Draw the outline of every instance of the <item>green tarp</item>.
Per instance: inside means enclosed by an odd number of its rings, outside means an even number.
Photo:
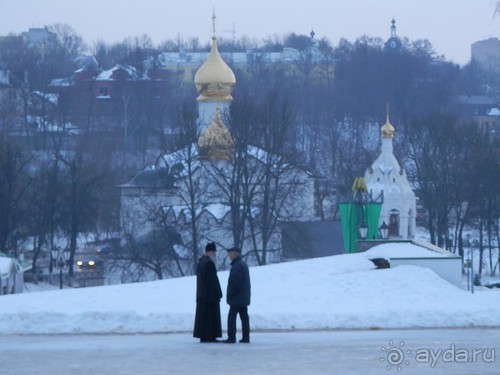
[[[381,208],[381,203],[371,202],[373,203],[341,203],[339,206],[341,215],[344,246],[344,253],[352,253],[356,252],[356,242],[359,238],[358,228],[361,222],[358,217],[362,215],[368,228],[366,239],[369,240],[374,239],[378,239],[379,235],[379,220]]]

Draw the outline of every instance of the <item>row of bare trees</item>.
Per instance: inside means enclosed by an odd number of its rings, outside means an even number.
[[[378,130],[385,117],[385,101],[391,101],[391,122],[396,126],[395,153],[406,169],[422,205],[428,212],[427,226],[435,243],[444,245],[451,232],[459,250],[463,249],[462,236],[465,228],[476,228],[483,232],[480,243],[494,248],[498,242],[498,186],[492,177],[498,175],[498,138],[476,131],[475,123],[461,121],[453,115],[452,99],[463,92],[472,95],[484,94],[488,78],[474,63],[462,68],[436,55],[428,41],[403,41],[403,50],[387,52],[381,39],[366,37],[350,42],[343,40],[335,47],[323,38],[314,45],[309,37],[293,35],[286,38],[270,38],[260,47],[262,51],[274,51],[286,46],[297,47],[302,57],[293,63],[271,64],[255,59],[244,68],[233,67],[238,81],[228,122],[236,142],[231,178],[220,176],[216,180],[228,203],[233,208],[232,235],[236,246],[250,238],[253,242],[252,248],[259,265],[268,262],[268,255],[275,251],[271,236],[285,207],[276,182],[289,172],[287,168],[290,164],[303,166],[313,174],[325,178],[316,194],[320,196],[326,191],[348,192],[354,178],[361,175],[378,153]],[[75,250],[77,233],[118,230],[119,193],[115,186],[126,181],[151,159],[145,155],[179,149],[194,140],[195,106],[194,86],[186,86],[180,75],[174,74],[169,84],[171,101],[155,104],[146,98],[133,114],[127,114],[131,128],[136,129],[141,121],[153,123],[161,150],[144,148],[141,163],[135,165],[116,153],[125,151],[114,141],[92,137],[92,129],[78,136],[65,135],[62,144],[48,129],[42,130],[49,144],[42,153],[23,141],[13,142],[7,132],[2,133],[1,156],[3,178],[0,191],[0,251],[7,251],[24,239],[34,238],[35,260],[43,246],[56,246],[57,233],[66,233],[64,246]],[[42,56],[39,51],[18,43],[18,39],[5,39],[0,47],[2,62],[6,68],[17,67],[27,73],[27,86],[18,86],[23,98],[23,117],[27,118],[31,91],[43,89],[50,80],[70,75],[77,66],[75,57],[81,52],[82,42],[71,29],[60,26],[55,29],[59,42]],[[160,53],[145,37],[132,39],[115,45],[97,44],[94,53],[102,66],[107,69],[116,63],[127,63],[144,72],[145,64]],[[204,186],[197,180],[199,164],[184,164],[186,179],[182,180],[185,204],[190,207],[192,260],[199,254],[202,239],[197,220],[199,214],[197,198]],[[249,145],[258,146],[267,152],[257,170],[246,152]],[[12,117],[12,107],[2,107],[0,122],[5,123]],[[165,51],[181,46],[178,41],[164,44]],[[64,123],[67,108],[60,108],[59,122]],[[337,217],[334,211],[320,213],[323,218]],[[256,47],[249,40],[241,40],[240,45]],[[257,191],[253,188],[257,183],[265,188]],[[187,139],[177,135],[187,131]],[[250,207],[256,210],[249,216]]]
[[[137,235],[144,227],[129,227],[127,248],[115,259],[122,264],[132,261],[161,278],[167,273],[176,275],[194,272],[201,248],[208,241],[217,240],[220,245],[241,247],[256,264],[262,265],[281,259],[281,245],[278,234],[280,222],[298,220],[307,216],[313,219],[313,185],[309,176],[302,168],[298,168],[287,144],[288,137],[293,121],[293,113],[285,97],[274,93],[259,104],[247,97],[235,102],[230,113],[226,114],[225,120],[234,138],[234,147],[226,150],[225,157],[213,159],[203,157],[198,150],[196,140],[196,118],[193,111],[186,109],[179,120],[184,124],[184,146],[177,151],[166,155],[166,166],[161,162],[157,164],[157,170],[151,172],[160,175],[160,167],[172,177],[164,180],[164,191],[156,194],[157,199],[151,199],[148,194],[137,200],[144,209],[145,215],[136,213],[133,218],[125,217],[125,222],[137,223],[138,216],[153,224],[147,236]],[[155,233],[168,234],[169,240],[157,245],[157,250],[163,249],[161,262],[158,257],[159,251],[147,263],[144,258],[145,251],[141,252],[141,260],[134,249],[141,247],[136,238],[153,238]],[[169,242],[183,246],[189,254],[180,263],[175,251],[166,250],[165,244]],[[222,222],[215,222],[213,217],[206,212],[211,209],[222,211]],[[183,219],[179,219],[180,213],[176,212],[177,218],[169,217],[181,207],[183,211]],[[305,207],[302,203],[305,196],[310,198]],[[178,265],[174,270],[168,265],[174,263]]]
[[[48,152],[39,152],[26,147],[25,143],[3,137],[0,142],[0,167],[2,175],[0,182],[0,251],[17,257],[21,250],[33,249],[32,263],[34,275],[37,274],[37,263],[41,256],[46,256],[51,248],[62,247],[71,251],[70,276],[73,277],[73,261],[80,236],[87,234],[106,233],[116,230],[118,202],[113,190],[117,180],[113,166],[113,157],[106,146],[100,140],[80,137],[72,150],[60,149],[61,139],[53,138],[53,148]]]

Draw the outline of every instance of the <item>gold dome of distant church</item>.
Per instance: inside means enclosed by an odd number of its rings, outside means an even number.
[[[215,31],[215,13],[212,18],[213,22],[213,31],[211,52],[204,64],[199,68],[195,76],[194,81],[196,87],[199,94],[198,100],[210,100],[214,99],[221,100],[231,100],[232,98],[231,93],[236,83],[236,79],[234,74],[230,67],[225,63],[218,52]]]
[[[383,138],[393,138],[395,129],[390,122],[389,115],[389,104],[387,101],[386,106],[386,112],[387,110],[386,119],[386,123],[381,127],[380,131]]]

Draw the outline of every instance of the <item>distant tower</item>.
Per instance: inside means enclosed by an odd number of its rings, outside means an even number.
[[[232,98],[231,93],[236,83],[236,79],[232,70],[222,59],[218,51],[217,46],[215,28],[215,11],[212,18],[213,24],[213,31],[211,51],[207,59],[201,67],[197,71],[194,79],[195,85],[199,95],[197,99],[198,103],[198,136],[202,134],[210,125],[214,121],[217,109],[223,115],[228,111]]]
[[[391,26],[390,37],[385,44],[385,49],[388,50],[392,50],[396,51],[401,50],[403,45],[396,32],[396,25],[395,27],[396,22],[394,18],[393,18],[391,22]]]
[[[311,29],[311,32],[309,33],[310,37],[311,45],[313,48],[317,48],[318,44],[318,42],[315,38],[316,33],[315,33],[314,29]]]
[[[393,139],[395,128],[390,124],[389,115],[389,105],[387,102],[387,109],[386,122],[381,128],[381,152],[379,156],[372,165],[365,172],[365,179],[368,189],[374,197],[383,194],[383,202],[380,217],[379,226],[384,222],[389,225],[389,236],[395,238],[409,239],[414,237],[416,225],[416,197],[410,186],[404,169],[399,164],[393,153]]]

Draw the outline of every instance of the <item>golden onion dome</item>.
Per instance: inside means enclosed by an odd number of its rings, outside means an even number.
[[[198,140],[198,148],[201,159],[216,160],[231,160],[234,148],[234,140],[228,128],[224,124],[219,109],[217,108],[214,118],[211,124],[200,136]]]
[[[211,51],[207,59],[195,74],[194,82],[199,94],[198,100],[209,100],[216,99],[231,100],[232,98],[231,93],[236,83],[236,79],[234,74],[230,67],[223,61],[218,51],[215,33],[215,15],[213,16],[214,28],[214,33],[212,37],[212,42]]]
[[[381,134],[382,138],[393,138],[395,129],[394,128],[390,123],[389,116],[389,102],[386,103],[387,113],[386,118],[386,122],[381,128]]]
[[[388,116],[386,122],[381,128],[381,134],[383,138],[393,138],[395,129],[394,128],[390,123],[389,120]]]

